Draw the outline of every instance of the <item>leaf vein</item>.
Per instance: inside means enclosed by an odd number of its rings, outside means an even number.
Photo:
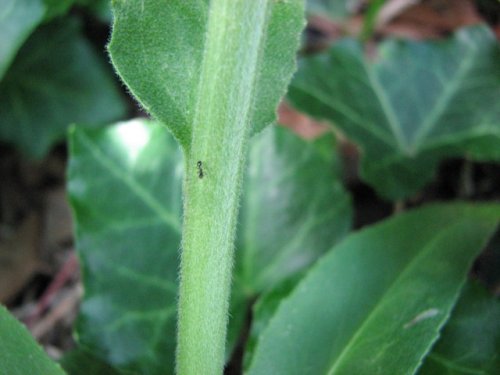
[[[161,218],[163,222],[175,230],[180,233],[180,228],[179,219],[169,212],[163,209],[160,202],[154,197],[134,179],[124,172],[91,141],[87,136],[80,132],[79,136],[82,143],[90,152],[97,162],[110,172],[120,181],[124,183],[130,190],[136,196],[160,218]]]

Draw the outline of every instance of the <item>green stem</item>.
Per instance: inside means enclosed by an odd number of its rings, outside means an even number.
[[[211,0],[198,100],[196,104],[190,149],[185,149],[184,214],[178,332],[177,373],[183,375],[209,375],[222,373],[224,363],[226,328],[227,324],[234,241],[242,177],[248,140],[250,131],[256,72],[262,50],[263,36],[269,17],[268,5],[272,0]]]
[[[386,0],[373,0],[369,5],[368,9],[365,14],[365,17],[361,34],[361,40],[365,42],[372,38],[373,34],[374,34],[378,16],[380,11],[385,4]]]

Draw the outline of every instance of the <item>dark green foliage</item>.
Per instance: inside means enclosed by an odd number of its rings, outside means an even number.
[[[290,87],[289,98],[296,107],[316,117],[329,120],[362,148],[364,156],[360,173],[382,196],[392,199],[405,198],[415,193],[433,177],[437,163],[445,157],[465,155],[477,160],[500,160],[500,107],[497,102],[500,95],[500,47],[492,34],[485,25],[462,29],[447,41],[422,42],[390,40],[381,44],[373,61],[366,57],[360,44],[352,40],[344,40],[337,43],[324,53],[304,59]]]
[[[123,99],[109,69],[81,34],[80,27],[76,21],[69,19],[44,26],[35,32],[19,52],[14,63],[0,83],[0,116],[1,120],[0,131],[0,138],[14,143],[27,155],[34,158],[42,158],[54,142],[63,139],[70,124],[77,123],[93,127],[121,118],[126,114]]]

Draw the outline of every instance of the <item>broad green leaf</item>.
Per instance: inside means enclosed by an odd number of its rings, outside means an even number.
[[[291,276],[309,265],[349,232],[352,214],[349,197],[343,188],[340,179],[340,165],[332,150],[334,143],[333,137],[329,135],[312,142],[307,142],[279,127],[270,129],[266,134],[254,140],[250,151],[248,172],[244,183],[245,191],[242,201],[236,248],[237,260],[235,274],[236,282],[241,283],[250,297]]]
[[[41,22],[66,12],[74,0],[0,0],[0,81],[19,49],[29,36]]]
[[[118,119],[125,114],[125,105],[111,74],[88,43],[81,35],[78,25],[74,22],[65,21],[61,23],[53,23],[37,30],[21,49],[13,65],[0,84],[0,116],[1,120],[0,131],[0,139],[14,143],[28,156],[38,158],[42,157],[54,142],[63,138],[69,125],[75,122],[94,126]]]
[[[74,128],[70,135],[71,158],[68,175],[70,197],[76,220],[76,238],[82,266],[85,293],[77,328],[80,343],[111,364],[143,374],[159,374],[172,373],[175,347],[178,253],[180,238],[182,167],[180,151],[174,141],[162,127],[147,124],[138,119],[108,129],[96,130]]]
[[[472,261],[493,232],[500,217],[500,206],[455,204],[432,206],[406,213],[351,235],[315,264],[292,292],[281,304],[259,337],[248,374],[374,374],[413,374],[439,334],[439,330],[448,318]]]
[[[116,370],[104,362],[87,351],[80,348],[77,348],[65,354],[60,363],[68,375],[119,375],[123,373]]]
[[[287,297],[295,287],[304,275],[304,272],[296,274],[292,277],[284,280],[272,288],[263,293],[252,306],[252,323],[248,338],[245,344],[245,351],[244,355],[243,368],[247,369],[251,363],[256,345],[257,345],[259,336],[264,330],[278,308],[283,299]]]
[[[7,375],[65,375],[64,371],[44,353],[42,349],[35,341],[26,328],[21,324],[9,313],[5,307],[0,305],[0,373]]]
[[[85,292],[78,329],[80,342],[98,356],[116,366],[146,374],[173,373],[177,292],[177,278],[180,232],[182,168],[181,153],[165,128],[145,121],[134,120],[111,128],[96,130],[75,128],[70,135],[71,157],[69,172],[69,191],[77,225],[77,247],[82,261]],[[272,127],[257,136],[251,148],[240,220],[238,245],[228,350],[236,343],[249,301],[273,283],[302,270],[348,230],[351,216],[348,197],[340,187],[336,160],[332,159],[332,140],[330,136],[315,142],[304,142],[285,129]],[[286,202],[292,195],[294,202]]]
[[[360,44],[351,40],[344,40],[336,44],[326,53],[316,56],[305,58],[290,88],[289,98],[296,107],[316,117],[330,120],[349,137],[360,145],[364,153],[361,172],[363,178],[375,187],[381,195],[393,199],[405,197],[414,193],[432,178],[437,164],[442,158],[460,155],[465,155],[478,160],[500,160],[500,107],[497,102],[500,95],[500,48],[492,33],[483,25],[460,30],[447,41],[386,41],[380,46],[374,61],[370,61],[364,54]]]
[[[0,80],[12,61],[18,50],[37,25],[43,20],[45,9],[42,0],[0,0]]]
[[[240,43],[241,52],[238,59],[242,68],[253,68],[257,70],[240,72],[238,67],[229,69],[226,61],[217,61],[216,67],[204,63],[205,52],[217,42],[210,39],[207,29],[211,4],[210,0],[188,1],[143,0],[117,0],[113,5],[115,18],[112,39],[109,47],[113,63],[121,77],[146,110],[167,126],[184,147],[189,147],[192,127],[206,119],[207,113],[197,113],[197,103],[206,92],[201,92],[201,77],[218,76],[222,88],[224,81],[239,81],[244,88],[243,82],[251,81],[252,95],[248,117],[255,133],[275,121],[275,109],[295,69],[294,56],[303,22],[303,0],[260,0],[259,4],[247,2],[252,11],[241,14],[241,29],[235,31],[222,43],[226,46]],[[248,50],[253,53],[248,43],[239,40],[253,34],[252,42],[258,50],[258,62],[256,66],[245,64]],[[213,108],[223,107],[237,92],[219,92],[218,103],[212,103]],[[262,22],[267,26],[262,28],[255,27]],[[260,9],[258,15],[253,8]],[[229,109],[238,112],[239,108]],[[251,14],[255,19],[247,17]]]
[[[500,301],[481,286],[474,283],[468,283],[465,288],[454,310],[437,343],[425,360],[424,364],[418,373],[422,375],[462,375],[475,374],[480,375],[497,374],[500,367]]]
[[[230,342],[237,338],[239,330],[238,318],[242,324],[249,302],[257,295],[283,280],[287,279],[306,268],[333,245],[345,236],[350,228],[352,215],[349,195],[343,189],[340,178],[340,165],[332,150],[334,143],[333,137],[329,135],[313,142],[307,142],[279,127],[266,130],[253,140],[249,156],[249,166],[244,183],[244,191],[241,208],[236,247],[236,261],[231,304],[233,324],[230,328],[229,337]]]

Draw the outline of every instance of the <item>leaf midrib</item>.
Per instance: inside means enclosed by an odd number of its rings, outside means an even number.
[[[374,308],[368,314],[348,341],[338,356],[334,359],[332,364],[328,367],[329,371],[325,372],[329,375],[333,375],[336,370],[342,363],[344,356],[348,354],[353,345],[357,342],[358,337],[363,333],[364,329],[377,314],[380,309],[384,306],[383,302],[386,296],[390,295],[393,290],[398,284],[398,283],[407,273],[411,272],[414,266],[419,263],[419,259],[424,258],[428,255],[428,252],[434,249],[434,244],[439,241],[442,237],[446,237],[448,233],[453,231],[455,227],[462,225],[462,224],[469,219],[463,219],[449,225],[431,238],[423,248],[415,257],[411,258],[404,268],[402,272],[394,279],[376,302]]]
[[[203,124],[210,119],[211,109],[219,107],[219,95],[210,95],[217,92],[217,82],[212,79],[214,72],[217,72],[217,67],[225,65],[225,44],[223,40],[218,40],[225,34],[221,33],[210,33],[210,21],[207,20],[204,45],[204,50],[197,90],[198,98],[194,108],[193,123],[193,127],[198,126],[197,130],[192,129],[202,141],[200,158],[207,159],[207,154],[211,152],[209,144],[212,137],[207,134],[213,131]],[[244,73],[241,80],[237,85],[251,88],[248,94],[242,97],[241,102],[235,103],[234,100],[231,104],[237,104],[240,111],[239,119],[235,119],[234,128],[241,124],[247,128],[247,133],[252,124],[249,123],[252,113],[252,108],[255,101],[255,95],[256,83],[258,80],[258,66],[260,66],[263,59],[267,27],[270,18],[271,6],[272,1],[263,1],[264,5],[258,8],[260,14],[259,21],[255,26],[253,40],[258,40],[253,44],[257,47],[255,53],[251,54],[244,67]],[[200,102],[204,96],[215,99],[215,102],[209,104]],[[225,22],[220,22],[218,27],[229,27]],[[214,45],[207,42],[213,38],[218,41]],[[223,14],[218,14],[221,21],[225,18]],[[211,60],[212,56],[216,56],[217,61]],[[235,87],[232,84],[228,87]],[[213,50],[209,49],[211,46]],[[220,51],[219,53],[213,51]]]
[[[423,142],[428,134],[434,127],[448,107],[448,105],[452,100],[460,88],[462,83],[467,76],[467,74],[473,66],[476,57],[479,50],[478,48],[472,50],[466,58],[462,60],[454,76],[451,81],[448,80],[444,89],[432,110],[423,122],[419,127],[410,151],[413,153],[417,153],[421,147]]]
[[[340,107],[336,104],[334,104],[323,94],[309,87],[304,87],[295,83],[293,85],[294,89],[301,91],[302,93],[315,99],[330,109],[339,113],[347,118],[354,123],[391,148],[397,148],[397,144],[391,143],[390,133],[384,134],[385,132],[379,130],[379,128],[370,123],[371,127],[365,125],[365,121],[358,117],[356,112],[349,111],[349,108],[344,106]],[[328,120],[328,117],[320,115],[319,118]],[[338,126],[343,129],[343,126]]]
[[[180,233],[180,228],[179,219],[177,218],[169,212],[163,209],[161,203],[149,193],[149,191],[144,188],[128,175],[122,172],[118,166],[113,163],[92,141],[88,136],[80,132],[79,137],[81,142],[90,152],[98,163],[106,169],[120,181],[124,183],[130,190],[136,196],[162,220],[165,224],[169,226],[177,232]]]
[[[438,152],[441,148],[457,143],[471,141],[478,137],[484,137],[488,136],[495,137],[500,139],[500,129],[488,128],[482,128],[476,127],[473,132],[465,132],[454,134],[451,136],[447,136],[428,143],[419,151],[418,155],[426,154],[434,152]],[[404,162],[406,157],[398,153],[388,155],[388,156],[377,161],[373,161],[372,164],[379,168],[389,167],[394,163]],[[446,157],[452,157],[455,153],[448,152]],[[461,151],[457,151],[457,155],[461,154]]]
[[[386,95],[383,88],[378,80],[378,77],[375,76],[373,72],[373,67],[369,66],[366,60],[365,56],[361,57],[362,61],[362,65],[364,69],[374,94],[378,101],[381,106],[382,111],[391,129],[398,148],[402,151],[407,149],[407,143],[405,139],[401,130],[401,125],[397,117],[393,107],[389,99]]]

